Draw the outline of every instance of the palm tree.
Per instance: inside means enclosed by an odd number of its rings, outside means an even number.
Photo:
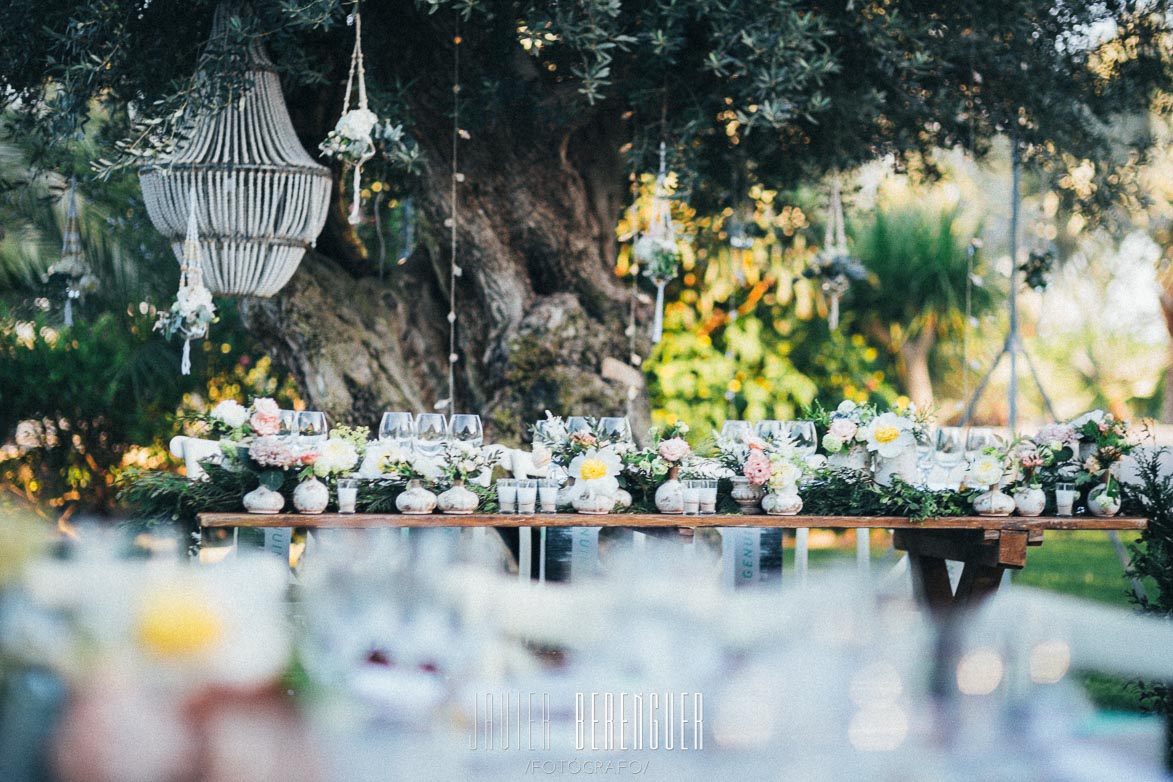
[[[958,232],[958,207],[937,207],[927,204],[907,204],[878,208],[869,221],[854,231],[855,253],[868,268],[872,282],[853,287],[853,306],[859,321],[869,335],[889,349],[896,359],[897,373],[907,395],[920,407],[930,407],[933,402],[933,380],[930,368],[935,347],[942,338],[963,334],[967,280],[970,270],[970,242]],[[987,287],[971,286],[971,312],[975,316],[989,310],[995,300]]]

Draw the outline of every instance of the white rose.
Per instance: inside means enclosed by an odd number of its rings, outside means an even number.
[[[831,420],[829,428],[829,434],[833,435],[841,441],[844,442],[851,440],[857,432],[858,426],[855,422],[848,418],[844,417],[836,417]]]
[[[837,454],[843,449],[844,445],[843,440],[828,432],[822,439],[822,444],[825,451],[832,454]]]
[[[341,117],[336,127],[336,131],[341,135],[350,140],[355,141],[369,140],[372,131],[378,121],[376,115],[368,109],[353,109]]]
[[[857,409],[857,404],[850,400],[843,400],[838,406],[836,412],[847,416]]]
[[[212,409],[210,415],[213,419],[222,423],[226,426],[234,429],[242,426],[248,421],[249,413],[245,407],[234,400],[223,400]]]

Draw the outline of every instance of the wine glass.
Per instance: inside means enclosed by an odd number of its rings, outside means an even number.
[[[787,422],[779,420],[772,420],[768,419],[759,421],[754,427],[755,435],[764,440],[773,441],[785,439],[789,435]]]
[[[416,418],[415,450],[426,456],[437,456],[442,453],[447,437],[447,420],[443,414],[433,413],[421,413]]]
[[[818,442],[815,422],[807,420],[786,421],[786,433],[795,446],[798,453],[804,457],[815,454]]]
[[[288,442],[294,439],[298,431],[298,415],[297,411],[289,410],[279,410],[279,426],[277,436],[281,439]]]
[[[741,420],[726,420],[722,426],[720,436],[722,440],[737,441],[744,441],[752,432],[749,422]]]
[[[630,423],[626,417],[602,417],[599,423],[599,431],[605,438],[617,442],[628,443],[632,441],[632,435]]]
[[[388,441],[393,442],[401,447],[410,447],[415,437],[415,424],[413,416],[407,412],[384,412],[379,427],[378,436],[380,441]]]
[[[942,426],[937,429],[935,434],[933,459],[944,475],[943,484],[951,488],[956,488],[960,482],[960,478],[954,475],[966,454],[966,431],[964,427],[952,426]]]
[[[297,430],[300,441],[307,446],[314,446],[326,441],[328,433],[326,416],[324,412],[312,411],[301,411],[297,417]]]
[[[453,414],[448,426],[448,435],[450,439],[460,441],[468,442],[479,448],[483,445],[483,426],[479,415],[471,414]]]
[[[993,428],[987,427],[971,427],[966,438],[966,450],[970,453],[977,453],[988,447],[1000,447],[1003,443],[1003,439]]]
[[[579,431],[590,431],[591,427],[588,418],[584,416],[571,416],[566,421],[567,432],[572,433]]]

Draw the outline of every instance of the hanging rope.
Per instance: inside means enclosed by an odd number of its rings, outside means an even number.
[[[835,258],[848,257],[848,252],[844,217],[838,172],[835,172],[832,182],[828,219],[825,229],[824,248]],[[835,275],[824,279],[822,286],[824,291],[828,296],[828,326],[833,331],[838,329],[840,311],[840,299],[850,285],[845,275]]]
[[[672,225],[670,203],[668,199],[666,153],[666,144],[661,140],[659,150],[659,166],[648,229],[635,243],[633,253],[642,265],[645,275],[651,279],[657,290],[652,335],[653,344],[662,340],[664,309],[664,290],[667,283],[676,275],[679,261],[679,249]]]
[[[357,82],[358,103],[356,109],[361,123],[369,119],[371,129],[377,120],[369,109],[365,81],[365,70],[361,39],[361,17],[358,0],[355,1],[355,9],[351,17],[355,30],[355,41],[348,76],[343,115],[344,120],[351,112],[351,96]],[[348,220],[351,225],[358,225],[362,222],[361,207],[361,175],[363,164],[374,155],[374,147],[368,128],[365,139],[359,141],[364,145],[354,162],[352,177],[352,201]]]
[[[456,292],[457,280],[464,273],[457,263],[458,255],[457,224],[458,218],[458,184],[464,179],[459,170],[459,142],[463,134],[459,125],[461,84],[460,80],[460,48],[462,41],[458,19],[453,40],[453,122],[451,148],[451,160],[450,215],[448,223],[450,239],[449,313],[447,317],[449,324],[449,347],[447,381],[448,385],[448,397],[436,404],[437,409],[445,407],[455,410],[455,366],[459,358],[456,349],[457,297]]]
[[[81,295],[80,283],[86,271],[80,240],[79,222],[76,199],[76,177],[71,177],[66,216],[63,232],[62,253],[58,269],[66,275],[66,294],[64,306],[64,324],[67,328],[73,325],[73,301]]]

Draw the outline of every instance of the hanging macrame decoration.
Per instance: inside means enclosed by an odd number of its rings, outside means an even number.
[[[177,336],[184,340],[182,352],[181,374],[189,376],[191,368],[190,344],[193,339],[201,339],[207,336],[210,324],[214,322],[216,309],[209,289],[203,285],[200,267],[200,243],[197,224],[196,195],[193,191],[189,197],[190,208],[186,237],[183,244],[180,266],[180,277],[176,300],[168,311],[160,313],[154,329],[162,332],[167,339]]]
[[[832,187],[824,238],[823,248],[803,273],[804,277],[818,282],[821,290],[828,300],[828,325],[832,331],[838,328],[840,312],[840,300],[848,291],[852,282],[865,279],[867,274],[866,269],[860,261],[850,255],[847,245],[844,217],[838,175],[832,181]]]
[[[62,250],[60,259],[52,265],[46,273],[44,278],[47,283],[63,282],[64,290],[64,325],[68,327],[73,325],[74,319],[73,314],[74,302],[80,299],[83,293],[96,289],[97,281],[85,261],[80,238],[79,221],[76,198],[76,179],[71,179],[69,190],[67,196],[67,210],[62,232]]]
[[[321,144],[320,149],[326,156],[352,166],[352,202],[349,215],[349,223],[357,226],[361,221],[361,173],[363,164],[375,154],[375,143],[372,135],[378,123],[378,118],[368,107],[363,56],[361,41],[361,17],[356,3],[355,11],[348,18],[348,24],[353,24],[355,31],[355,42],[352,54],[342,114],[336,126]],[[357,104],[352,108],[351,99],[357,92]]]
[[[658,343],[662,340],[664,308],[664,290],[667,283],[677,275],[680,261],[680,250],[672,221],[666,181],[666,145],[661,141],[659,166],[648,229],[636,241],[632,252],[642,267],[644,275],[651,279],[657,290],[652,336],[653,343]]]
[[[139,170],[147,211],[155,227],[170,239],[177,258],[183,263],[185,231],[196,202],[188,194],[195,192],[200,208],[195,214],[200,236],[199,268],[203,282],[217,295],[270,297],[280,290],[295,272],[306,250],[312,246],[326,221],[333,183],[328,169],[315,162],[300,145],[289,117],[275,68],[258,42],[249,45],[249,67],[245,81],[248,86],[219,110],[195,115],[184,138],[170,155]],[[231,12],[229,3],[218,7],[213,23],[212,41],[226,36]]]

